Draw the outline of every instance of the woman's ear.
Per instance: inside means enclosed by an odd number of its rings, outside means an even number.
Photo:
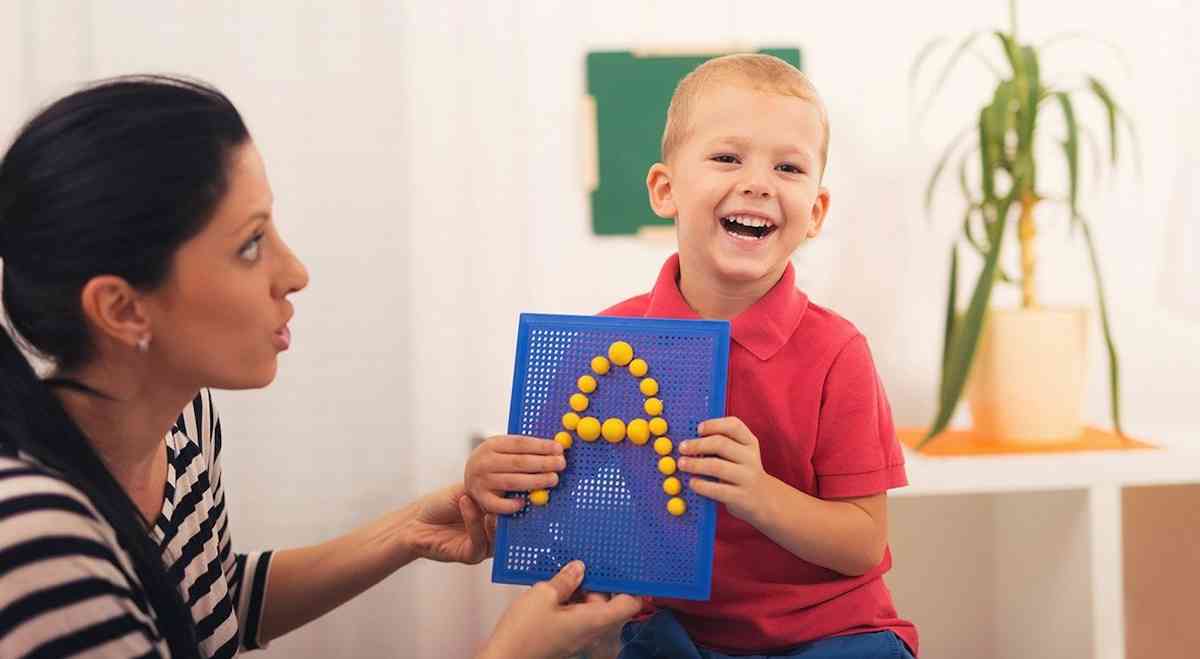
[[[145,304],[138,292],[123,278],[111,275],[101,275],[93,278],[86,283],[81,292],[81,305],[84,317],[98,335],[135,349],[144,338],[151,335],[151,325]]]
[[[646,182],[651,208],[655,214],[664,219],[674,219],[678,212],[673,198],[669,168],[664,164],[660,162],[654,164],[649,170]]]

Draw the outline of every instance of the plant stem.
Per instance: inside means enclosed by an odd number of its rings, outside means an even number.
[[[1018,229],[1022,277],[1022,309],[1034,309],[1038,308],[1035,279],[1035,268],[1036,260],[1034,240],[1036,236],[1036,227],[1034,221],[1033,212],[1038,200],[1037,196],[1031,192],[1026,192],[1021,199],[1021,208]]]
[[[1011,29],[1010,36],[1015,43],[1018,39],[1017,34],[1017,0],[1010,0],[1009,5],[1010,13],[1010,21]]]

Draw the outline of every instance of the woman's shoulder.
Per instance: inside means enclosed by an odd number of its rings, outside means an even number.
[[[0,607],[6,611],[0,618],[0,656],[40,656],[65,643],[83,642],[97,628],[116,632],[123,647],[136,648],[136,653],[159,657],[164,649],[128,556],[121,547],[111,526],[106,523],[85,494],[54,471],[19,454],[0,452]]]
[[[132,579],[132,566],[111,525],[105,520],[85,493],[52,469],[19,454],[0,454],[0,591],[7,592],[47,588],[84,578],[95,578],[127,589]]]
[[[12,451],[0,452],[0,551],[20,543],[36,542],[40,538],[84,538],[116,547],[116,538],[111,526],[107,524],[86,495],[57,472],[29,457]]]

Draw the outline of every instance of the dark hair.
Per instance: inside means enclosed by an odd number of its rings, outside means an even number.
[[[227,188],[232,151],[250,139],[244,123],[233,104],[216,89],[197,81],[157,76],[134,76],[102,81],[63,98],[41,111],[23,127],[0,163],[0,256],[3,260],[2,299],[11,327],[31,348],[63,371],[75,370],[95,356],[81,306],[81,288],[98,275],[117,275],[138,289],[153,290],[169,275],[175,250],[205,227]],[[75,423],[30,366],[6,331],[0,336],[0,440],[54,468],[89,497],[133,559],[136,572],[174,657],[197,657],[199,649],[191,616],[176,584],[167,575],[162,556],[142,516]]]

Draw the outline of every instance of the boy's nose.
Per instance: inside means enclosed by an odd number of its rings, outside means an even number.
[[[741,194],[746,197],[756,197],[765,199],[771,197],[771,192],[769,188],[761,183],[751,182],[743,185],[741,190]]]

